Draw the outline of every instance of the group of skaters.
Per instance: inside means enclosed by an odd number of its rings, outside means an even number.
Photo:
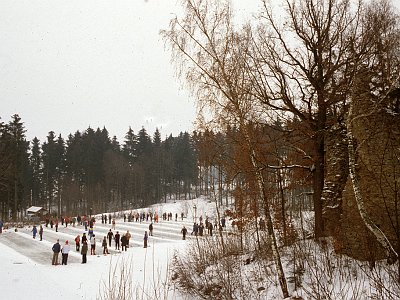
[[[136,212],[131,212],[128,214],[124,213],[122,216],[125,223],[126,221],[130,222],[145,222],[143,221],[158,223],[159,221],[159,214],[156,212],[138,212],[134,211]],[[171,212],[167,213],[165,212],[161,214],[162,220],[167,221],[172,221],[173,219],[173,213]],[[101,217],[102,224],[107,224],[107,219],[110,225],[112,216],[111,214],[102,214]],[[184,215],[183,211],[180,215],[182,222],[184,217],[184,216]],[[178,221],[178,213],[175,213],[175,221]],[[114,220],[111,222],[115,222],[115,215],[114,215],[112,220]]]
[[[198,236],[204,236],[207,231],[207,235],[213,236],[213,232],[214,228],[215,230],[219,229],[221,232],[226,226],[226,221],[225,217],[223,217],[221,219],[219,223],[216,219],[214,224],[210,221],[208,217],[207,216],[203,225],[203,217],[201,216],[200,215],[199,222],[200,223],[194,222],[192,230],[191,235]],[[187,228],[184,225],[181,230],[183,240],[186,240],[186,236],[188,232]]]
[[[129,248],[129,242],[132,236],[128,229],[125,234],[121,234],[117,230],[115,234],[114,234],[111,228],[105,237],[104,235],[101,243],[103,250],[103,255],[111,254],[108,249],[112,247],[112,240],[115,244],[115,250],[127,251],[127,248]],[[90,255],[96,255],[96,236],[93,231],[93,228],[90,228],[87,236],[85,231],[82,236],[78,235],[75,237],[75,241],[76,251],[81,253],[82,257],[82,264],[87,263],[87,256],[89,249],[88,244],[90,244]],[[52,247],[53,252],[53,256],[52,265],[58,265],[58,255],[61,251],[62,255],[62,265],[67,265],[68,255],[70,248],[68,240],[66,241],[64,246],[62,248],[58,240],[57,238],[57,242]],[[148,248],[148,243],[149,235],[147,231],[145,231],[143,240],[144,242],[144,248]],[[152,229],[149,231],[152,236]],[[151,229],[152,227],[152,222],[151,224]]]
[[[208,217],[206,217],[204,224],[203,221],[203,217],[201,216],[200,215],[199,222],[200,223],[194,222],[192,230],[191,235],[198,236],[202,236],[207,232],[208,235],[212,236],[213,234],[213,229],[217,230],[218,228],[221,232],[226,226],[226,221],[225,217],[222,217],[220,221],[215,220],[214,224],[210,221]],[[183,239],[186,239],[187,230],[184,225],[181,231],[181,232],[183,236]]]
[[[48,227],[50,226],[51,229],[55,228],[57,233],[58,231],[59,224],[60,222],[62,227],[63,226],[68,227],[68,223],[69,224],[74,227],[75,227],[76,223],[78,225],[83,225],[86,231],[88,227],[93,227],[93,226],[95,222],[95,218],[93,217],[87,217],[86,215],[82,216],[78,215],[77,217],[73,217],[61,216],[60,218],[56,217],[47,217],[45,220],[45,226]]]
[[[90,255],[96,255],[96,236],[94,233],[95,217],[78,216],[73,218],[63,217],[60,218],[61,224],[66,227],[70,224],[75,227],[75,223],[85,226],[85,231],[82,236],[78,235],[75,238],[75,248],[82,256],[82,264],[86,263],[90,244]],[[126,233],[122,234],[115,230],[115,215],[108,214],[102,214],[101,217],[102,224],[112,224],[111,228],[103,238],[101,244],[103,251],[103,255],[110,254],[109,249],[111,249],[114,240],[115,250],[127,251],[132,236],[128,229]],[[224,216],[219,223],[216,219],[214,225],[207,216],[203,224],[203,218],[201,215],[198,222],[194,222],[191,235],[200,236],[207,234],[213,236],[213,229],[223,230],[226,223]],[[154,227],[153,222],[158,222],[158,214],[150,212],[145,213],[131,212],[127,218],[124,213],[124,221],[128,220],[136,220],[136,222],[151,221],[149,225],[149,230],[144,232],[143,241],[143,247],[147,249],[148,245],[149,236],[153,236]],[[70,246],[67,239],[62,247],[58,241],[52,246],[53,256],[52,265],[58,265],[58,256],[61,251],[62,255],[62,265],[67,265],[68,257],[70,250]],[[59,220],[58,218],[47,218],[45,222],[45,226],[55,227],[57,232]],[[34,240],[38,233],[41,241],[43,234],[43,228],[41,224],[39,229],[34,225],[32,231]],[[164,213],[161,215],[163,220],[169,221],[173,220],[173,213]],[[188,233],[187,229],[184,225],[181,231],[183,241]],[[175,213],[175,221],[178,221],[178,213]],[[181,213],[180,217],[183,220],[185,214]]]

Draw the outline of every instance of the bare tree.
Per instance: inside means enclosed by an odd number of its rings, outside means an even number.
[[[362,49],[358,52],[351,51],[354,47],[363,37],[358,28],[361,7],[361,3],[357,3],[355,8],[350,7],[353,1],[345,0],[329,0],[319,1],[315,0],[295,1],[286,0],[284,6],[284,11],[278,15],[270,1],[263,1],[264,7],[261,17],[261,21],[252,48],[252,62],[249,75],[252,76],[254,86],[252,91],[259,104],[269,107],[284,116],[296,118],[302,122],[304,138],[308,140],[312,149],[304,156],[309,158],[308,163],[313,174],[313,193],[315,216],[315,238],[324,236],[324,226],[322,216],[324,202],[321,197],[324,185],[325,171],[325,140],[327,130],[343,116],[346,99],[354,74],[354,68],[366,49]]]
[[[208,1],[194,0],[182,1],[187,11],[183,20],[176,18],[172,21],[170,30],[163,32],[164,37],[171,46],[181,75],[185,77],[189,86],[196,94],[201,108],[212,112],[216,119],[214,125],[224,129],[228,126],[236,126],[242,134],[243,142],[257,182],[260,198],[264,200],[268,232],[272,247],[279,280],[284,298],[289,296],[287,285],[281,261],[272,221],[270,200],[265,189],[266,183],[255,145],[249,125],[252,121],[260,119],[260,112],[251,100],[251,95],[247,92],[251,87],[247,70],[246,53],[250,50],[251,30],[245,30],[241,33],[236,32],[232,23],[231,9],[226,0],[213,5]]]

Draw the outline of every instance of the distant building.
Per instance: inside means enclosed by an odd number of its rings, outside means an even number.
[[[41,217],[48,214],[48,211],[44,208],[42,207],[32,206],[26,210],[27,215]]]

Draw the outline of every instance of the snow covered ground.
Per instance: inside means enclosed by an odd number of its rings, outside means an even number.
[[[102,224],[98,214],[94,232],[97,238],[96,255],[88,255],[88,264],[81,264],[81,254],[75,251],[74,238],[85,231],[83,226],[58,227],[60,232],[44,227],[43,241],[32,238],[32,227],[19,228],[16,233],[13,227],[0,233],[0,289],[1,299],[21,300],[26,299],[118,299],[108,296],[124,283],[133,296],[131,299],[164,299],[185,300],[193,298],[179,293],[170,282],[169,269],[171,259],[175,253],[185,258],[186,247],[192,238],[190,234],[195,217],[208,216],[214,220],[215,203],[201,197],[197,199],[157,205],[141,211],[157,211],[160,215],[165,212],[174,214],[173,221],[160,221],[154,225],[154,236],[149,239],[149,248],[143,248],[143,235],[151,222],[124,222],[122,218],[116,218],[116,232],[125,233],[128,229],[132,235],[127,252],[116,251],[113,243],[110,255],[102,255],[101,241],[112,226],[108,224]],[[378,262],[375,270],[371,272],[366,262],[359,262],[345,256],[335,255],[331,245],[316,244],[312,239],[306,239],[292,247],[282,249],[282,259],[292,299],[314,299],[319,297],[329,299],[397,299],[400,293],[399,286],[396,282],[396,266],[388,266],[384,261]],[[242,284],[247,297],[258,299],[279,299],[281,294],[273,261],[258,261],[248,264],[243,262],[250,256],[246,254],[233,257],[233,265],[237,265],[238,279]],[[58,238],[63,245],[67,239],[72,247],[68,260],[68,265],[51,266],[52,252],[51,248]],[[180,233],[183,224],[188,230],[187,240],[183,241]],[[265,289],[254,291],[245,285],[252,281],[257,281],[253,287],[262,287]],[[206,271],[211,273],[216,266],[212,265]],[[130,281],[120,279],[125,274]],[[184,221],[180,218],[181,211],[185,216]],[[175,222],[175,212],[179,216]],[[228,225],[228,235],[232,228]]]
[[[178,292],[171,290],[167,283],[168,263],[175,251],[179,253],[188,241],[183,241],[180,231],[184,224],[191,233],[193,218],[195,212],[197,217],[209,215],[214,205],[202,199],[191,200],[157,205],[150,209],[157,210],[160,214],[164,212],[172,212],[174,216],[173,221],[166,221],[160,220],[158,224],[154,224],[154,236],[149,239],[150,248],[143,248],[143,239],[144,231],[148,230],[149,222],[123,222],[123,219],[116,219],[116,232],[125,233],[128,229],[132,235],[130,242],[130,247],[127,252],[115,251],[113,242],[110,255],[104,256],[100,242],[112,226],[101,223],[99,218],[94,227],[94,232],[97,238],[96,255],[88,255],[87,264],[81,264],[81,254],[75,251],[74,238],[85,231],[83,226],[77,226],[59,227],[59,232],[44,226],[43,242],[39,240],[38,235],[34,240],[31,233],[32,227],[20,228],[16,233],[12,227],[0,234],[0,292],[3,299],[46,299],[50,298],[69,299],[100,299],[104,291],[104,286],[108,286],[110,270],[114,270],[115,266],[130,266],[132,282],[136,299],[185,299]],[[52,246],[58,238],[62,246],[67,239],[71,245],[71,251],[68,260],[68,265],[51,265]],[[180,219],[181,211],[185,213],[184,221]],[[180,216],[175,222],[175,212]],[[196,204],[196,213],[193,209]]]

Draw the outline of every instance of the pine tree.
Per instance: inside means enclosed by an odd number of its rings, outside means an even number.
[[[12,213],[14,221],[17,219],[17,213],[25,207],[25,203],[30,194],[27,190],[27,176],[29,168],[29,157],[28,153],[29,147],[29,142],[26,141],[25,133],[26,131],[19,115],[15,114],[9,123],[9,130],[11,146],[10,148],[12,155],[12,177],[11,188],[13,200]]]

